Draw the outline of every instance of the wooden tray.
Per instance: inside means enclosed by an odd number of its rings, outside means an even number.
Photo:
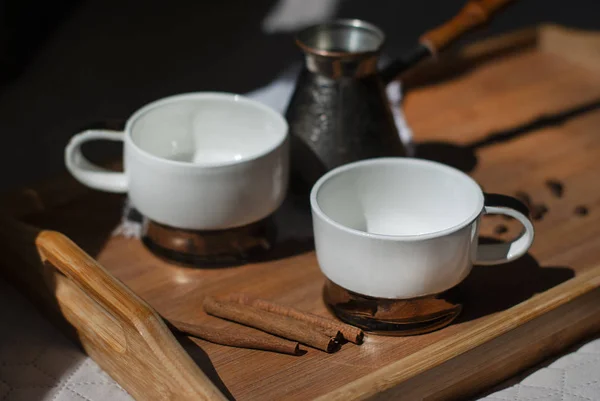
[[[600,34],[571,31],[557,26],[543,26],[467,46],[405,77],[405,114],[414,131],[419,156],[443,161],[469,172],[488,192],[513,193],[526,190],[535,204],[545,204],[547,211],[541,220],[535,221],[536,240],[530,254],[516,262],[496,267],[476,267],[459,289],[465,308],[458,320],[449,327],[429,334],[411,337],[368,336],[362,347],[349,344],[333,355],[310,349],[300,357],[220,346],[199,340],[178,339],[200,367],[226,397],[241,400],[294,399],[450,399],[474,394],[600,330],[600,135]],[[110,236],[120,219],[123,197],[88,191],[70,180],[60,179],[4,197],[4,207],[27,222],[65,233],[157,312],[168,318],[234,328],[231,324],[205,315],[200,308],[204,295],[242,291],[327,316],[321,295],[324,281],[311,248],[309,213],[292,197],[275,218],[286,237],[275,248],[270,259],[244,266],[216,269],[192,269],[163,262],[145,249],[138,240]],[[181,360],[182,371],[195,373],[161,326],[145,332],[144,318],[127,323],[132,327],[131,344],[157,336],[166,338],[165,354],[170,353],[169,375],[161,374],[160,362],[146,363],[144,349],[124,346],[120,353],[135,356],[124,363],[116,350],[94,349],[89,353],[130,392],[140,399],[178,399],[178,389],[201,398],[217,397],[212,388],[202,393],[188,374],[182,382],[173,367]],[[513,223],[494,217],[484,219],[483,235],[503,239],[515,234]],[[86,269],[76,283],[93,298],[99,296],[90,283],[93,263],[85,258]],[[84,347],[95,333],[80,318],[75,324]],[[55,257],[49,263],[70,278],[75,277],[66,258]],[[551,177],[564,183],[564,195],[558,199],[544,184]],[[32,280],[16,269],[4,269],[22,284]],[[575,207],[585,205],[590,212],[585,216],[574,214]],[[508,233],[494,234],[499,223],[507,226]],[[141,308],[137,311],[152,320],[152,309]],[[123,296],[129,290],[116,286]],[[120,322],[124,314],[111,317]]]

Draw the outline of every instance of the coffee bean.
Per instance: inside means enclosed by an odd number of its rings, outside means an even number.
[[[562,197],[564,190],[564,185],[559,181],[555,179],[550,179],[545,182],[545,183],[547,187],[548,187],[550,191],[555,197],[560,198]]]
[[[495,227],[494,232],[495,234],[500,235],[505,233],[509,230],[508,229],[505,225],[501,224]]]
[[[515,197],[519,200],[524,203],[527,208],[532,209],[531,198],[526,192],[522,191],[518,191],[515,193]]]
[[[542,204],[535,204],[531,210],[531,216],[533,220],[537,221],[543,219],[544,215],[548,212],[548,209],[546,205],[542,203]]]
[[[577,206],[574,211],[575,213],[576,214],[580,216],[584,216],[588,215],[589,211],[587,207],[582,205],[578,206]]]

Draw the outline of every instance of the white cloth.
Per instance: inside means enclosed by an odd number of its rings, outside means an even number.
[[[532,401],[536,400],[553,401],[600,401],[600,338],[587,343],[574,352],[565,355],[548,365],[528,375],[520,382],[511,386],[495,392],[480,399],[480,401]]]
[[[97,366],[94,361],[87,356],[38,313],[28,301],[5,281],[0,280],[0,319],[3,323],[0,328],[0,401],[129,401],[133,398]]]

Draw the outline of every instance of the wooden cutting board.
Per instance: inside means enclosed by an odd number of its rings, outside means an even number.
[[[436,63],[426,64],[404,79],[405,97],[404,112],[414,133],[417,155],[451,164],[471,174],[488,192],[512,194],[525,191],[536,208],[547,210],[535,223],[536,239],[529,255],[508,265],[476,268],[459,289],[465,310],[455,323],[437,332],[411,337],[368,336],[363,345],[347,344],[334,355],[310,349],[300,357],[226,347],[198,340],[184,347],[225,395],[240,400],[319,399],[446,399],[472,395],[600,330],[600,67],[600,34],[573,31],[554,26],[544,26],[474,44],[446,55]],[[70,180],[57,180],[5,197],[3,205],[28,222],[65,233],[164,317],[236,329],[231,323],[204,315],[201,306],[203,296],[242,291],[323,315],[329,315],[321,297],[324,281],[311,248],[310,215],[302,199],[290,199],[275,219],[287,239],[276,245],[270,259],[234,268],[196,269],[171,264],[154,256],[138,240],[112,236],[113,229],[119,224],[123,197],[89,191]],[[484,219],[482,230],[484,236],[502,240],[516,235],[518,227],[512,222],[493,216]],[[562,182],[564,191],[560,198],[545,185],[548,178]],[[575,211],[584,205],[588,214]]]

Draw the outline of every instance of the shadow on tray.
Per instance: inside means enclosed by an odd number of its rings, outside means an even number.
[[[503,265],[491,266],[475,266],[469,276],[460,284],[447,294],[457,301],[463,303],[463,310],[457,319],[456,323],[465,322],[505,310],[527,300],[536,294],[541,293],[570,279],[575,276],[574,270],[565,266],[548,266],[542,267],[533,256],[527,254],[517,260]],[[482,238],[480,243],[494,243],[499,241],[486,238]]]
[[[254,263],[260,263],[284,259],[312,251],[314,247],[312,231],[312,221],[308,194],[299,195],[290,190],[283,204],[271,216],[246,226],[229,229],[208,231],[175,229],[162,225],[161,232],[157,236],[156,223],[149,224],[146,233],[142,232],[142,243],[157,256],[169,264],[183,267],[201,269],[215,269],[234,268]],[[144,217],[133,208],[124,217],[128,222],[143,227]]]
[[[562,112],[541,117],[520,126],[490,134],[484,138],[465,145],[460,145],[448,142],[437,141],[416,143],[415,148],[416,157],[439,162],[452,166],[467,173],[472,171],[477,164],[477,160],[476,151],[485,147],[504,142],[517,138],[544,128],[561,125],[573,118],[600,108],[600,98],[593,101],[567,110]]]
[[[223,394],[228,400],[235,400],[235,398],[228,389],[218,374],[207,353],[197,344],[193,340],[186,336],[180,335],[176,335],[176,338],[185,350],[209,379]]]
[[[484,48],[480,48],[476,51],[465,52],[463,47],[457,47],[441,53],[436,59],[423,61],[418,68],[414,68],[407,71],[402,75],[403,89],[408,90],[435,85],[441,83],[456,80],[481,67],[486,64],[495,63],[503,59],[523,52],[533,48],[538,44],[538,32],[534,29],[527,29],[514,36],[509,41],[505,40],[494,45],[489,44]]]
[[[91,191],[84,196],[72,203],[68,202],[63,205],[53,207],[51,211],[47,210],[26,216],[20,219],[25,223],[49,230],[56,230],[67,236],[75,242],[84,250],[93,257],[97,257],[104,247],[111,236],[114,229],[118,226],[124,199],[123,195],[106,194]]]
[[[312,251],[314,248],[314,243],[312,229],[312,219],[309,200],[309,191],[304,188],[298,189],[291,182],[291,188],[286,199],[281,207],[277,210],[273,216],[273,222],[276,227],[277,233],[273,248],[256,259],[256,262],[278,260]]]

